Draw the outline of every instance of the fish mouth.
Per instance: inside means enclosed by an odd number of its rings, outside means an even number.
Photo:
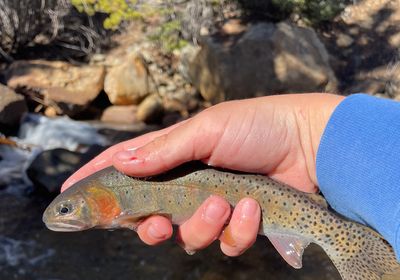
[[[47,222],[45,224],[47,228],[53,231],[62,232],[69,232],[82,231],[87,229],[90,228],[90,227],[83,223],[76,222],[72,223],[60,222]]]

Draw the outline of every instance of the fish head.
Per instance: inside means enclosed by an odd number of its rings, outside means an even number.
[[[71,187],[71,188],[57,196],[46,209],[43,215],[43,221],[49,230],[67,232],[86,230],[95,226],[95,220],[88,199],[80,189]]]

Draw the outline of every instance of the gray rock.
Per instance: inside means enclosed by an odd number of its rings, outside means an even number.
[[[0,85],[0,132],[6,133],[13,129],[16,129],[19,125],[20,120],[23,114],[27,112],[27,107],[23,96],[15,93],[14,91],[4,85]]]
[[[180,54],[179,61],[178,69],[181,74],[186,80],[186,81],[191,82],[190,70],[190,65],[193,64],[194,60],[198,54],[200,50],[200,47],[189,44],[183,48],[182,49]]]
[[[239,35],[233,36],[216,36],[207,38],[202,48],[190,66],[190,74],[191,80],[200,92],[204,99],[215,103],[228,99],[238,99],[271,94],[290,92],[335,91],[337,82],[334,74],[329,64],[329,59],[327,51],[312,29],[304,28],[287,23],[259,23],[249,27],[247,31]]]
[[[94,145],[85,153],[72,152],[68,150],[59,148],[50,150],[44,151],[36,157],[28,168],[26,172],[31,181],[33,182],[36,187],[40,187],[45,189],[50,193],[58,193],[62,184],[72,173],[95,156],[105,149],[105,147]]]

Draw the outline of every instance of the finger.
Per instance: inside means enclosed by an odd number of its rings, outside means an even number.
[[[211,196],[204,202],[191,218],[180,226],[178,232],[178,236],[177,236],[179,244],[187,251],[195,251],[206,247],[219,237],[223,227],[230,215],[230,204],[222,198],[217,196]]]
[[[113,159],[114,166],[120,171],[132,176],[147,176],[157,174],[166,171],[187,161],[204,159],[209,157],[224,130],[221,126],[220,122],[205,121],[204,118],[200,119],[193,119],[170,131],[155,138],[145,145],[135,150],[121,152],[116,154]]]
[[[149,245],[155,245],[160,243],[168,239],[172,236],[173,230],[171,222],[165,217],[161,216],[151,216],[141,223],[137,228],[137,232],[141,240],[145,243]]]
[[[161,130],[148,133],[133,139],[122,142],[115,145],[109,148],[101,153],[93,159],[83,166],[73,174],[64,182],[61,188],[61,192],[65,191],[65,190],[78,181],[108,166],[112,165],[112,158],[114,154],[120,151],[131,150],[139,147],[151,141],[155,138],[167,133],[185,122],[185,121],[182,122]]]
[[[259,204],[254,199],[248,198],[244,198],[236,205],[229,224],[225,229],[220,238],[221,242],[220,246],[223,253],[229,256],[237,256],[243,253],[247,249],[252,246],[256,239],[259,230],[261,210]]]

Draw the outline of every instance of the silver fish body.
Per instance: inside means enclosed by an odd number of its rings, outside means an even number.
[[[135,178],[124,175],[111,167],[98,172],[79,182],[58,196],[45,211],[43,220],[50,229],[62,231],[82,230],[90,228],[134,228],[141,219],[153,214],[169,216],[174,224],[179,224],[188,219],[209,195],[221,195],[234,207],[242,197],[251,197],[257,200],[261,207],[262,215],[260,226],[260,234],[266,235],[285,260],[295,268],[301,268],[301,258],[305,247],[312,242],[321,246],[332,260],[344,280],[371,279],[377,280],[386,277],[399,277],[389,279],[400,279],[400,266],[390,245],[377,233],[369,228],[341,217],[328,208],[326,201],[320,195],[303,193],[265,176],[233,172],[211,168],[191,162],[164,174],[147,178]],[[69,212],[64,213],[69,206]]]

